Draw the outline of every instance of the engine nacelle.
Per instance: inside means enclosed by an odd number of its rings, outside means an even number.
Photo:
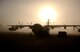
[[[54,27],[50,27],[53,29],[54,29]]]
[[[66,29],[66,26],[64,26],[64,29]]]
[[[18,29],[18,27],[16,26],[11,26],[13,27],[9,28],[10,31],[14,31]]]

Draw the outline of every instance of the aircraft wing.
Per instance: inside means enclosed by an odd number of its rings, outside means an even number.
[[[65,30],[66,28],[67,27],[77,27],[75,28],[80,27],[80,25],[45,25],[45,27],[49,27],[53,28],[64,27]]]
[[[32,28],[32,25],[7,25],[12,27],[9,28],[10,31],[14,31],[18,29],[23,29],[21,28],[27,27]]]
[[[63,27],[65,29],[68,27],[73,27],[74,31],[76,27],[80,33],[80,25],[45,25],[43,26],[42,27],[51,27],[52,29],[57,28]],[[14,31],[18,29],[25,28],[23,27],[28,27],[32,29],[32,28],[36,28],[41,26],[37,25],[39,26],[35,27],[36,23],[35,25],[7,25],[12,27],[8,29],[10,30],[13,31]]]
[[[28,27],[33,25],[7,25],[9,26],[13,26],[22,27],[20,26],[24,27]]]
[[[53,28],[58,27],[80,27],[80,25],[44,25],[45,27],[49,27]],[[22,27],[29,27],[34,25],[9,25],[7,26],[11,26]]]
[[[65,27],[63,26],[69,27],[80,26],[80,25],[48,25],[48,27]],[[47,26],[46,24],[45,26]]]

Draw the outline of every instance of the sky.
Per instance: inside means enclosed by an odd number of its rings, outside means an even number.
[[[19,24],[19,20],[21,23],[22,24],[30,24],[28,23],[32,22],[32,24],[39,23],[43,25],[46,24],[46,21],[42,21],[42,18],[39,17],[38,14],[41,7],[45,6],[50,5],[54,7],[55,10],[56,8],[57,14],[58,14],[54,23],[56,25],[62,24],[62,25],[66,24],[66,25],[70,24],[68,25],[80,25],[79,21],[80,23],[80,0],[0,0],[0,24],[4,26],[12,24]],[[53,24],[52,22],[51,24]],[[53,20],[54,22],[54,19]]]

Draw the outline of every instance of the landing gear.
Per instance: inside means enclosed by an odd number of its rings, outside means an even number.
[[[59,31],[58,34],[58,38],[67,38],[67,32],[63,31]]]

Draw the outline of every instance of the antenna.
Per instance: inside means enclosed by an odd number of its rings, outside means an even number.
[[[20,22],[19,20],[19,24],[20,26]]]
[[[23,23],[22,24],[19,20],[19,25],[22,25]]]
[[[47,24],[49,27],[49,20],[48,18]]]
[[[30,26],[32,23],[33,22],[30,22]]]

